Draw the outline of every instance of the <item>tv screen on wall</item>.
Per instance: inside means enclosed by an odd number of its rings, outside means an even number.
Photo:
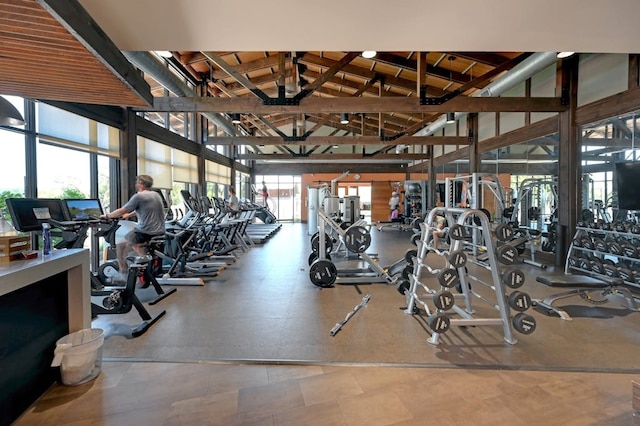
[[[624,210],[640,210],[640,162],[623,162],[615,164],[618,198],[618,208]]]

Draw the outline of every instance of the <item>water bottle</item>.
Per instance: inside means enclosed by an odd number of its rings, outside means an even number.
[[[43,242],[43,255],[47,255],[51,253],[51,229],[50,224],[46,222],[42,224]]]

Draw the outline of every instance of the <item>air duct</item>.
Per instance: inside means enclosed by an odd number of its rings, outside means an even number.
[[[175,75],[161,62],[148,52],[140,51],[122,51],[123,55],[134,65],[153,78],[164,87],[179,97],[194,97],[198,95]],[[205,117],[217,124],[224,132],[232,136],[236,136],[236,131],[234,126],[220,114],[216,113],[200,113]]]
[[[549,66],[557,61],[556,52],[543,52],[534,54],[516,66],[503,77],[493,82],[472,96],[475,97],[496,97],[526,80],[538,72]],[[445,114],[428,126],[415,133],[414,136],[429,136],[439,130],[447,124],[447,119]],[[455,113],[456,121],[468,113]]]

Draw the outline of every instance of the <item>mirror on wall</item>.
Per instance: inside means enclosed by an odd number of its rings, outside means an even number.
[[[580,137],[582,174],[581,189],[582,210],[578,216],[579,220],[604,223],[619,221],[637,222],[640,209],[640,165],[637,139],[638,133],[638,110],[630,113],[582,126],[579,133]]]

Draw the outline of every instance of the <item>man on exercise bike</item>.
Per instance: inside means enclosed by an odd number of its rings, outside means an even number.
[[[147,244],[153,236],[162,235],[165,233],[165,227],[163,201],[160,195],[151,189],[153,185],[153,178],[148,175],[138,175],[136,179],[135,187],[137,192],[129,200],[123,207],[119,208],[104,216],[108,219],[125,218],[135,214],[138,220],[136,228],[128,233],[125,238],[125,242],[118,244],[116,248],[117,257],[120,274],[118,278],[121,280],[126,280],[126,273],[128,266],[126,259],[127,255],[132,248],[139,256],[145,256]]]

